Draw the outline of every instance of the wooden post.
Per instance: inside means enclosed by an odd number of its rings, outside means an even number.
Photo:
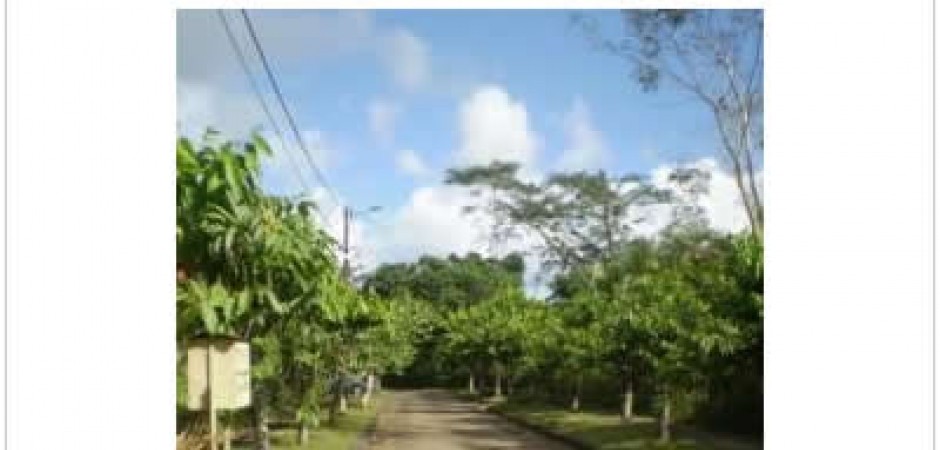
[[[213,369],[213,359],[212,355],[214,347],[211,343],[207,343],[207,387],[208,403],[210,426],[210,442],[211,450],[218,450],[217,433],[217,421],[213,385],[213,376],[215,371]]]

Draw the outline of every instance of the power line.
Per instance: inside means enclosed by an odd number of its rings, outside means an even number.
[[[292,115],[289,110],[263,50],[247,11],[241,8],[241,14],[244,20],[255,48],[260,58],[268,79],[271,84],[276,97],[288,121],[288,123],[299,146],[302,149],[308,163],[321,184],[328,192],[332,197],[336,204],[341,204],[338,196],[317,166],[305,144]]]
[[[304,191],[308,192],[310,191],[294,158],[286,145],[283,133],[272,115],[252,74],[244,54],[233,33],[222,9],[217,10],[217,12],[230,44],[236,55],[239,63],[246,77],[255,96],[278,139],[281,149],[286,153],[294,175]]]

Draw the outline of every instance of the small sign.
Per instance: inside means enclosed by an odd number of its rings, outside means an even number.
[[[187,350],[188,408],[194,410],[205,410],[209,408],[209,394],[212,393],[213,405],[216,410],[228,410],[244,408],[250,405],[250,352],[248,343],[229,340],[201,340],[190,345]]]

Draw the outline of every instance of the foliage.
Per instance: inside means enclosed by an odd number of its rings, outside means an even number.
[[[760,234],[723,235],[677,213],[676,225],[654,238],[640,239],[635,234],[638,206],[680,201],[634,176],[612,177],[604,173],[553,174],[540,184],[518,180],[513,164],[452,170],[449,181],[489,191],[490,207],[510,227],[527,227],[547,235],[543,248],[558,271],[549,301],[529,299],[523,291],[524,262],[520,253],[492,259],[476,254],[442,257],[425,256],[413,263],[384,265],[366,278],[361,290],[340,277],[332,242],[310,213],[315,204],[265,194],[258,185],[259,159],[270,152],[257,136],[243,143],[221,142],[209,134],[198,147],[185,138],[178,141],[177,208],[177,346],[182,350],[190,339],[201,336],[230,336],[248,340],[252,347],[253,408],[258,415],[293,421],[300,429],[320,424],[327,408],[335,417],[339,398],[348,394],[348,381],[370,376],[465,384],[468,378],[496,393],[514,398],[539,392],[545,397],[573,398],[572,408],[582,399],[600,407],[636,386],[643,409],[673,405],[680,419],[694,418],[704,423],[753,432],[762,424],[742,421],[743,412],[761,410],[763,339],[763,248]],[[697,173],[675,173],[694,190]]]
[[[197,145],[185,137],[177,141],[177,344],[181,355],[190,339],[206,336],[237,337],[251,342],[253,404],[256,417],[268,415],[295,421],[301,428],[320,423],[322,404],[331,393],[336,394],[335,381],[357,373],[399,370],[411,361],[413,335],[407,321],[411,312],[405,303],[389,303],[375,296],[364,295],[340,277],[334,252],[336,244],[313,219],[314,203],[266,194],[259,185],[261,159],[272,154],[266,142],[257,135],[244,142],[222,141],[211,131]],[[178,358],[178,366],[186,362]]]
[[[510,254],[503,258],[484,258],[477,253],[469,253],[462,257],[453,254],[446,258],[424,256],[414,263],[399,263],[382,265],[366,278],[363,287],[382,297],[389,298],[405,296],[429,302],[447,310],[469,306],[492,295],[499,290],[507,286],[521,286],[524,269],[524,262],[519,254]]]
[[[486,200],[483,208],[496,219],[493,233],[500,238],[518,235],[521,230],[532,232],[540,238],[540,255],[546,263],[546,268],[560,268],[563,272],[573,267],[598,261],[608,257],[633,237],[634,228],[646,219],[638,209],[670,200],[669,192],[654,186],[642,176],[631,174],[615,177],[603,171],[595,172],[553,173],[540,183],[523,180],[518,173],[518,164],[497,161],[485,166],[474,166],[449,169],[447,183],[471,188],[472,192]],[[473,212],[480,207],[468,206],[466,212]]]
[[[332,253],[332,240],[310,220],[313,204],[265,195],[259,188],[260,158],[271,153],[264,140],[257,136],[240,145],[230,142],[219,142],[209,133],[199,149],[188,139],[182,137],[177,144],[177,267],[187,278],[178,291],[178,314],[183,319],[178,330],[186,335],[232,335],[249,338],[253,327],[268,327],[273,318],[284,314],[295,305],[312,301],[319,295],[318,288],[324,279],[335,275],[336,266]]]
[[[433,360],[437,370],[450,371],[452,381],[464,387],[467,377],[475,377],[478,385],[485,380],[490,392],[525,397],[536,391],[557,396],[573,396],[572,407],[590,398],[594,404],[605,408],[622,387],[620,379],[628,380],[640,390],[645,411],[668,404],[679,420],[699,417],[703,423],[713,423],[726,413],[738,414],[736,431],[759,433],[760,421],[741,422],[738,408],[752,404],[761,391],[728,390],[741,381],[759,385],[762,375],[763,248],[759,238],[751,234],[725,235],[699,228],[675,227],[654,239],[629,241],[602,263],[582,265],[557,278],[555,296],[548,302],[527,299],[519,287],[505,287],[468,306],[450,305],[444,315],[428,315],[425,322],[432,331],[436,320],[442,332],[428,334],[440,344],[423,356]],[[747,395],[745,403],[730,402],[739,395]],[[521,387],[524,392],[512,393],[513,387]]]

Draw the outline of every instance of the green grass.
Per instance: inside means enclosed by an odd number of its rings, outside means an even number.
[[[657,443],[659,430],[658,425],[652,418],[640,418],[629,424],[623,423],[616,413],[582,412],[573,412],[555,407],[549,407],[533,404],[519,405],[521,404],[504,403],[491,408],[503,414],[547,430],[572,438],[588,447],[600,450],[649,449],[743,450],[753,450],[762,448],[761,443],[689,430],[673,430],[673,442],[666,444]]]
[[[374,400],[368,408],[362,409],[351,406],[346,414],[340,416],[335,425],[323,424],[319,427],[311,430],[308,443],[302,446],[297,444],[297,435],[296,430],[279,430],[272,433],[271,438],[272,450],[353,450],[362,435],[374,420],[384,396],[380,393],[375,396]]]

